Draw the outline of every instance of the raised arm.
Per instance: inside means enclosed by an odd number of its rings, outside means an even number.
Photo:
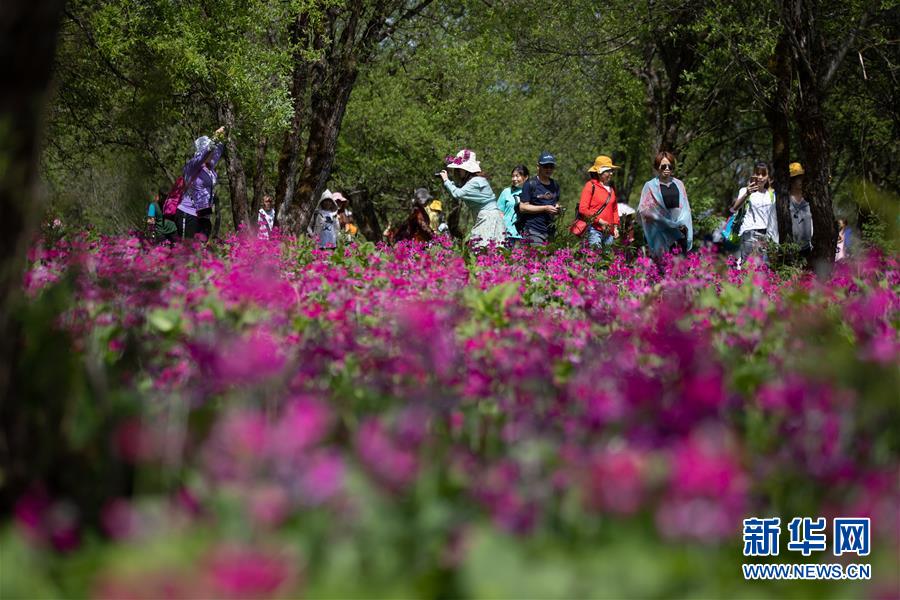
[[[734,201],[730,209],[733,213],[738,211],[742,205],[746,202],[749,197],[751,193],[748,187],[742,187],[739,191],[737,198]]]
[[[225,130],[224,126],[217,129],[213,134],[211,140],[214,144],[206,150],[195,153],[193,157],[188,161],[183,170],[184,179],[187,183],[194,178],[206,162],[210,161],[213,167],[220,160],[224,150],[224,146],[219,140],[224,134]]]
[[[466,194],[466,186],[459,187],[454,184],[452,180],[447,179],[443,182],[445,187],[450,194],[454,198],[459,199],[463,198]]]

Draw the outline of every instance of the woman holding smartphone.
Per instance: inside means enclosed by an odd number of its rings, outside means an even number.
[[[768,260],[764,251],[767,240],[778,242],[777,214],[775,208],[775,194],[771,187],[768,164],[761,161],[755,164],[753,172],[747,186],[740,189],[737,197],[731,206],[731,212],[737,212],[746,204],[746,212],[740,228],[740,257],[741,263],[751,254],[762,252],[764,260]]]

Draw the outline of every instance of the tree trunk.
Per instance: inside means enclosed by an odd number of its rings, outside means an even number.
[[[798,79],[798,98],[795,118],[798,125],[799,139],[805,162],[805,194],[810,206],[813,224],[812,250],[810,256],[810,264],[819,276],[827,276],[833,268],[837,235],[830,186],[830,150],[827,129],[822,109],[828,80],[828,73],[838,65],[840,57],[835,55],[829,63],[821,33],[817,28],[818,2],[806,0],[785,0],[782,15],[791,34],[791,56]]]
[[[6,399],[14,341],[10,334],[10,310],[21,292],[21,281],[25,255],[39,214],[39,207],[33,199],[39,149],[39,141],[47,90],[49,86],[56,47],[63,2],[54,0],[39,0],[35,2],[4,0],[0,5],[0,82],[0,169],[0,242],[0,336],[0,398]]]
[[[662,29],[649,32],[651,36],[645,43],[644,66],[641,75],[647,91],[647,112],[654,125],[654,153],[660,150],[667,150],[677,154],[679,150],[679,134],[681,126],[681,105],[684,98],[684,75],[696,66],[697,60],[694,37],[690,32],[690,27],[697,17],[698,10],[689,3],[668,14],[673,17],[670,22],[667,17],[661,20]],[[678,35],[671,35],[672,31],[678,29]]]
[[[802,101],[798,107],[799,137],[805,160],[805,190],[812,214],[813,228],[811,263],[818,274],[829,274],[833,266],[837,238],[830,186],[830,155],[827,132],[818,97],[810,89],[806,89]]]
[[[353,207],[353,213],[355,221],[359,228],[360,233],[369,241],[376,243],[382,241],[382,229],[373,203],[371,197],[370,191],[366,188],[361,189],[350,194],[354,198]]]
[[[291,127],[285,137],[280,158],[276,202],[281,204],[281,224],[286,231],[295,235],[304,234],[320,195],[324,191],[331,173],[337,140],[345,110],[361,64],[371,59],[376,44],[392,34],[399,25],[421,13],[433,0],[421,0],[410,8],[404,0],[384,0],[373,3],[358,2],[332,6],[326,10],[324,19],[311,24],[302,13],[292,29],[291,38],[295,46],[292,94],[294,111]],[[303,103],[308,91],[310,96],[308,136],[302,168],[298,169]],[[302,51],[304,41],[311,36],[314,50],[322,53],[316,62],[310,62],[308,53]]]
[[[634,186],[637,176],[638,167],[640,156],[625,160],[627,165],[625,170],[626,172],[623,182],[619,189],[621,195],[617,194],[618,201],[627,204]]]
[[[234,108],[231,102],[227,102],[220,107],[220,117],[227,129],[226,146],[226,154],[233,223],[235,231],[239,231],[242,225],[246,228],[250,226],[250,217],[247,191],[246,176],[233,133],[235,129],[235,121]]]
[[[297,18],[291,28],[291,43],[296,49],[292,58],[293,63],[291,92],[293,113],[290,126],[284,136],[278,162],[278,176],[275,193],[275,202],[279,209],[279,214],[286,214],[293,202],[295,184],[299,154],[303,120],[306,115],[306,94],[310,74],[309,63],[300,48],[308,26],[308,16],[304,10]]]
[[[32,475],[21,461],[23,457],[32,456],[34,440],[14,435],[28,419],[25,400],[16,393],[15,361],[23,342],[21,326],[13,319],[13,311],[22,298],[22,279],[26,253],[39,218],[40,207],[34,197],[43,115],[55,54],[63,2],[56,0],[4,0],[0,5],[0,131],[0,218],[0,424],[3,434],[0,438],[0,464],[4,465],[4,490],[0,497],[0,510],[7,511],[8,503]]]
[[[261,205],[262,198],[265,193],[265,160],[268,142],[267,136],[262,136],[259,141],[256,148],[256,160],[254,169],[253,184],[253,194],[250,206],[250,211],[251,223],[255,222],[255,217]]]
[[[793,241],[789,194],[790,186],[789,166],[791,153],[789,115],[791,88],[793,77],[790,61],[789,31],[783,30],[776,45],[773,63],[773,73],[776,78],[776,87],[774,95],[765,111],[772,135],[773,156],[772,161],[774,180],[773,185],[776,198],[776,208],[778,225],[779,243],[782,244]]]
[[[352,61],[335,74],[336,68],[332,72],[337,84],[329,90],[318,90],[314,93],[311,106],[310,131],[302,169],[298,178],[295,189],[295,198],[283,215],[282,223],[284,228],[295,235],[301,235],[306,229],[313,215],[318,199],[325,190],[333,165],[338,135],[349,98],[358,73],[356,63]]]

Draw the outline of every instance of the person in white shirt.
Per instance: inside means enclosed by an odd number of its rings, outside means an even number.
[[[775,206],[775,195],[772,189],[768,165],[764,162],[758,162],[754,167],[753,173],[747,186],[741,188],[731,208],[731,212],[737,212],[747,203],[746,210],[739,232],[741,241],[740,248],[740,257],[741,263],[754,253],[761,252],[765,261],[766,259],[764,250],[767,240],[779,242],[778,234],[777,217]]]
[[[275,214],[274,203],[271,195],[265,194],[262,201],[263,206],[258,210],[257,231],[257,238],[263,240],[268,240],[271,238],[275,224]]]

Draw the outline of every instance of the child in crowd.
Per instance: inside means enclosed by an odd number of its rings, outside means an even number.
[[[274,203],[271,195],[266,194],[263,198],[262,202],[263,206],[259,209],[257,222],[258,230],[258,239],[265,240],[269,240],[274,232],[275,220],[275,214]]]
[[[148,209],[147,218],[148,234],[154,241],[159,242],[163,241],[174,242],[177,234],[177,228],[175,222],[164,217],[163,207],[167,194],[164,190],[160,190],[154,199],[150,203]]]
[[[322,195],[314,215],[314,223],[310,231],[319,249],[334,249],[337,245],[338,229],[339,225],[338,220],[338,208],[331,192],[327,189]]]

